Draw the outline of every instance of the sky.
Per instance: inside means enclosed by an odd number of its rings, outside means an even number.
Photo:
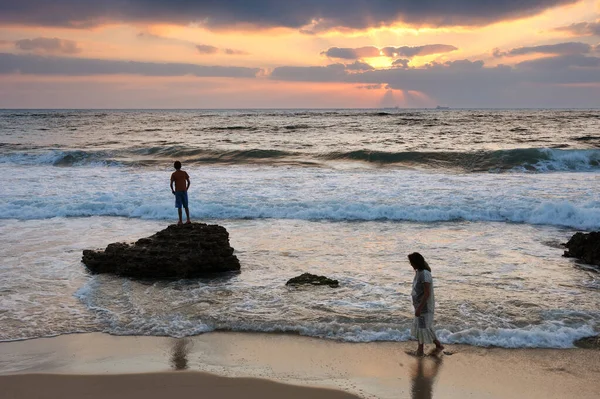
[[[600,0],[305,0],[301,1],[249,0],[0,0],[0,108],[388,108],[425,108],[441,106],[459,108],[600,108]]]

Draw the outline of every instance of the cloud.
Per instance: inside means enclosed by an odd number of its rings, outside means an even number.
[[[373,90],[380,90],[386,87],[386,85],[382,84],[374,84],[372,85],[367,85],[357,86],[358,89]]]
[[[344,59],[353,60],[357,59],[377,57],[382,56],[379,48],[372,46],[367,46],[359,48],[343,48],[333,47],[319,54],[324,55],[330,58]]]
[[[384,56],[396,58],[397,57],[402,57],[411,58],[417,56],[422,56],[445,53],[454,51],[459,49],[456,47],[451,45],[439,44],[430,44],[432,45],[415,46],[389,47],[385,47],[381,50]]]
[[[209,45],[196,45],[196,47],[199,53],[204,54],[215,54],[219,52],[219,50],[217,47]]]
[[[406,59],[398,59],[394,61],[393,61],[392,65],[393,67],[402,68],[408,68],[410,60]]]
[[[333,64],[326,66],[316,66],[300,67],[286,66],[278,67],[273,70],[270,76],[270,79],[290,81],[302,81],[325,82],[337,82],[344,81],[348,75],[345,64]]]
[[[563,55],[565,56],[553,57],[549,57],[533,60],[525,61],[516,65],[517,68],[541,71],[563,70],[573,68],[596,68],[600,67],[600,58],[596,57],[580,55]]]
[[[367,63],[362,62],[358,61],[355,61],[354,63],[346,65],[346,70],[355,71],[363,71],[376,69]]]
[[[343,48],[333,47],[320,53],[330,58],[354,60],[357,59],[377,57],[386,57],[393,58],[402,57],[411,58],[417,56],[421,56],[444,53],[458,50],[456,46],[441,44],[430,44],[432,45],[414,46],[388,47],[378,48],[373,46],[369,46],[358,48]]]
[[[301,81],[340,82],[359,84],[361,88],[383,88],[424,93],[439,103],[465,107],[517,107],[521,106],[536,107],[555,104],[577,104],[600,105],[600,91],[596,89],[600,82],[600,58],[576,54],[550,57],[520,63],[514,66],[500,65],[488,68],[482,60],[458,60],[441,63],[433,62],[420,67],[396,68],[371,70],[352,73],[339,64],[335,67],[312,67],[276,68],[270,79]],[[562,99],[562,95],[573,94],[568,101]],[[583,93],[584,97],[578,99],[574,92]],[[576,85],[580,89],[566,87],[565,85]],[[555,96],[549,99],[549,95]]]
[[[184,40],[176,38],[168,37],[159,35],[149,32],[142,31],[137,34],[138,38],[143,40],[163,42],[164,43],[183,46],[191,47],[195,47],[197,45],[193,42],[188,40]]]
[[[141,32],[136,36],[141,39],[148,40],[157,41],[165,43],[195,48],[200,54],[209,55],[220,53],[228,55],[249,55],[249,53],[245,51],[227,48],[222,49],[215,46],[203,44],[198,45],[190,41],[162,36],[147,32]]]
[[[450,70],[451,71],[470,71],[482,69],[484,66],[484,62],[480,60],[474,61],[465,59],[461,60],[449,61],[443,63],[433,62],[425,65],[424,69]]]
[[[290,66],[284,66],[275,68],[269,77],[274,80],[297,81],[332,82],[343,82],[347,80],[347,77],[353,74],[357,74],[376,69],[369,64],[357,61],[350,64],[344,64],[338,63],[325,66],[294,67]]]
[[[218,1],[200,0],[113,0],[93,1],[71,0],[0,0],[0,23],[11,24],[26,24],[40,26],[61,26],[85,28],[109,22],[150,22],[183,24],[196,23],[211,28],[234,27],[243,25],[261,28],[284,27],[299,29],[308,27],[313,31],[320,31],[334,28],[361,29],[391,25],[399,22],[421,26],[480,26],[496,22],[535,15],[556,6],[574,3],[578,0],[507,0],[485,1],[459,0],[398,1],[380,0],[307,0],[300,2],[292,1],[254,0],[222,0]]]
[[[39,37],[32,39],[23,39],[14,42],[16,48],[25,51],[39,51],[57,54],[75,54],[80,52],[81,50],[75,41],[56,38],[51,38]]]
[[[223,52],[224,53],[228,55],[248,55],[251,54],[243,50],[239,50],[227,48],[222,50]]]
[[[40,75],[84,76],[95,75],[115,75],[126,74],[148,76],[179,76],[218,77],[253,78],[261,71],[257,68],[218,66],[208,66],[180,63],[160,63],[110,60],[76,58],[56,57],[47,57],[36,55],[22,55],[6,53],[0,53],[0,74],[9,74],[14,73]]]
[[[556,31],[567,32],[573,35],[578,36],[600,36],[600,20],[595,22],[584,22],[576,23],[566,26],[560,27],[553,29]]]
[[[199,53],[204,54],[209,54],[207,55],[221,53],[228,55],[248,55],[249,53],[245,51],[226,48],[227,49],[221,49],[217,47],[210,45],[196,45],[196,49],[197,49]]]
[[[549,45],[544,45],[528,47],[521,47],[512,49],[506,52],[503,52],[498,49],[494,49],[493,54],[495,57],[514,56],[533,54],[547,54],[562,55],[585,54],[592,52],[592,46],[586,43],[576,42],[567,42],[565,43],[561,43]]]

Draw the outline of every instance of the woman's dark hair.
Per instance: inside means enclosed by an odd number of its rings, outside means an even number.
[[[415,252],[408,255],[408,258],[413,268],[420,270],[426,270],[431,271],[430,267],[429,266],[422,255],[417,252]]]
[[[179,161],[175,161],[174,164],[174,168],[178,170],[180,170],[182,166],[181,162]]]

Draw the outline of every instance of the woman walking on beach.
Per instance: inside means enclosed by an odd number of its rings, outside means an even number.
[[[431,269],[421,254],[416,252],[408,255],[409,262],[415,271],[415,276],[413,280],[412,293],[412,299],[415,310],[415,317],[412,328],[412,335],[416,337],[418,341],[418,345],[417,356],[423,356],[424,352],[424,344],[429,344],[434,343],[436,346],[436,353],[444,349],[444,348],[437,338],[433,329],[433,324],[435,305],[433,282],[431,274]]]

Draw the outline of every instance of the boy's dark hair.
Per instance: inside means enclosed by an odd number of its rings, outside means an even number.
[[[426,270],[431,271],[428,264],[427,263],[424,258],[420,253],[416,252],[415,252],[408,255],[409,260],[411,264],[415,269],[422,270]]]
[[[175,161],[174,163],[174,167],[176,170],[180,170],[182,166],[181,162],[179,161]]]

